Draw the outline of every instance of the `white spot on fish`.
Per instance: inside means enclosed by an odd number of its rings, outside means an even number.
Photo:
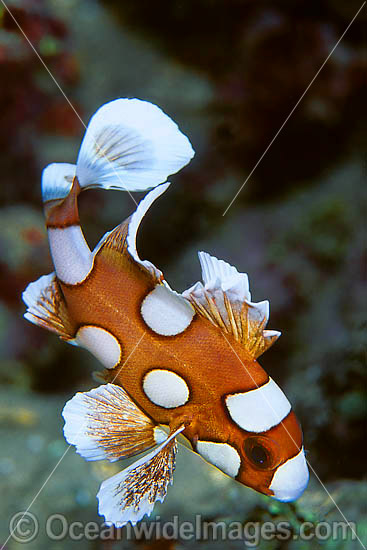
[[[110,369],[115,367],[120,362],[122,351],[119,341],[109,332],[103,328],[87,325],[80,328],[77,333],[76,340],[77,344],[91,352],[105,367]]]
[[[159,285],[147,295],[142,304],[141,313],[145,322],[152,330],[158,334],[166,336],[172,336],[183,332],[190,325],[195,313],[193,308],[186,299],[171,290],[167,286]]]
[[[224,443],[218,443],[206,441],[197,441],[197,451],[203,458],[231,477],[236,477],[240,468],[241,460],[239,454],[235,448],[228,444]]]
[[[185,404],[189,397],[189,390],[185,380],[173,372],[167,370],[157,369],[149,372],[145,377],[143,383],[143,389],[148,398],[156,405],[166,408],[174,408]]]

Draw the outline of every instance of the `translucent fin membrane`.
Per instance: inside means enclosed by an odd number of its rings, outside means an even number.
[[[121,387],[110,383],[83,393],[77,393],[71,400],[67,402],[62,413],[65,421],[64,432],[65,437],[69,444],[75,445],[77,452],[87,460],[98,460],[106,458],[112,461],[138,454],[158,443],[157,439],[156,424],[140,410]],[[164,432],[160,431],[161,437],[166,437]]]
[[[27,320],[33,323],[57,334],[62,338],[67,339],[73,339],[75,332],[75,328],[69,316],[64,298],[60,290],[55,274],[51,274],[40,277],[37,281],[30,283],[22,294],[22,298],[27,306],[27,312],[23,315]]]
[[[264,330],[269,316],[269,301],[264,301],[256,303],[251,301],[247,274],[239,273],[235,267],[204,252],[199,252],[199,259],[201,264],[204,286],[200,281],[184,292],[183,296],[189,300],[197,312],[208,319],[225,332],[232,334],[248,351],[251,356],[256,358],[269,348],[280,335],[280,332],[272,330]]]
[[[177,450],[177,444],[175,438],[185,427],[182,426],[157,448],[121,472],[103,482],[97,495],[99,502],[99,513],[105,517],[106,521],[120,527],[129,522],[134,525],[146,515],[150,515],[156,501],[163,502],[167,492],[168,485],[172,484]]]

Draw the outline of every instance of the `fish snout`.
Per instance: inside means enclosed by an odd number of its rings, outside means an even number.
[[[307,487],[309,476],[308,466],[307,465],[303,447],[299,453],[278,467],[275,473],[269,488],[275,494],[271,496],[279,501],[286,502],[293,501],[299,498]]]

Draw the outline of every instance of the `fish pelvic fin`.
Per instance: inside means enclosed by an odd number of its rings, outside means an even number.
[[[167,492],[168,485],[172,484],[177,448],[176,436],[184,430],[184,425],[169,435],[169,437],[154,450],[119,473],[103,482],[97,495],[99,502],[99,514],[104,516],[107,523],[112,523],[117,527],[121,527],[130,522],[133,526],[146,515],[150,515],[157,501],[163,502]]]
[[[267,350],[279,337],[281,333],[278,331],[265,329],[269,316],[269,301],[253,302],[252,303],[247,274],[239,273],[235,267],[204,252],[199,252],[199,258],[202,269],[203,285],[200,281],[187,290],[183,292],[183,296],[190,302],[198,314],[206,318],[226,333],[232,334],[235,339],[243,345],[251,357],[255,359]]]
[[[169,484],[172,483],[177,449],[176,436],[186,428],[183,424],[169,435],[150,419],[132,400],[122,387],[108,382],[88,392],[78,393],[66,404],[62,413],[65,421],[64,434],[68,443],[75,446],[77,452],[87,460],[93,461],[107,459],[113,462],[122,458],[131,457],[155,446],[156,448],[119,473],[103,482],[97,496],[99,503],[99,513],[105,517],[106,521],[120,527],[131,521],[134,526],[145,514],[150,515],[156,501],[163,501]]]
[[[28,308],[24,316],[27,320],[33,323],[59,335],[61,339],[70,340],[74,338],[76,327],[69,315],[67,305],[54,272],[50,274],[42,276],[36,281],[30,283],[22,294],[22,298]]]

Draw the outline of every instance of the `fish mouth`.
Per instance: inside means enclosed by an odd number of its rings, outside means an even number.
[[[306,488],[309,480],[309,473],[304,453],[303,446],[299,453],[277,468],[271,484],[269,488],[273,493],[272,498],[282,502],[290,502],[299,498]]]

